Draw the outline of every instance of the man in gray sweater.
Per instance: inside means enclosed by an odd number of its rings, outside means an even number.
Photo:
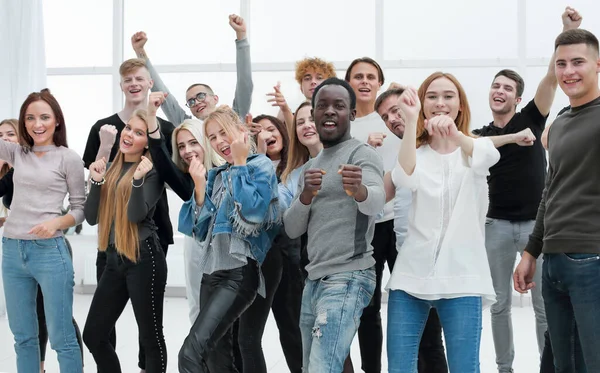
[[[304,371],[313,373],[341,371],[358,327],[363,310],[369,304],[375,288],[376,280],[371,244],[376,217],[382,210],[385,204],[385,194],[383,184],[383,161],[372,147],[351,137],[350,125],[355,116],[356,95],[347,82],[336,78],[329,78],[317,87],[312,98],[313,114],[317,130],[324,148],[320,154],[306,163],[303,176],[299,183],[299,192],[284,216],[284,224],[287,234],[293,239],[307,232],[309,263],[306,268],[308,275],[303,295],[300,325],[302,334]]]
[[[253,88],[251,68],[250,48],[246,32],[246,23],[242,17],[235,15],[229,15],[229,23],[236,33],[236,58],[237,80],[234,100],[232,108],[243,120],[250,110]],[[161,107],[170,122],[178,126],[186,119],[192,118],[179,104],[175,98],[169,91],[150,61],[144,47],[148,39],[145,32],[138,32],[131,37],[133,48],[138,58],[144,59],[153,81],[152,92],[158,91],[170,93]],[[219,101],[218,97],[209,85],[202,83],[194,83],[186,90],[186,105],[197,119],[204,120],[214,111]]]
[[[555,74],[561,89],[569,98],[571,109],[560,116],[554,122],[548,135],[549,167],[546,184],[538,210],[535,226],[521,260],[514,274],[514,288],[523,294],[537,285],[532,281],[536,268],[536,258],[543,252],[542,289],[556,372],[582,372],[584,364],[589,372],[600,372],[600,356],[597,345],[600,340],[600,319],[598,315],[600,304],[600,232],[598,228],[600,221],[600,173],[597,163],[600,158],[600,90],[598,86],[598,73],[600,69],[599,46],[598,39],[589,31],[578,29],[562,32],[555,41]]]

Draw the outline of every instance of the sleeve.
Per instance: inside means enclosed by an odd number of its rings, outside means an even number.
[[[367,188],[367,198],[361,202],[357,202],[358,210],[365,215],[372,216],[379,214],[384,209],[385,203],[385,192],[383,178],[384,174],[383,162],[381,158],[376,152],[375,150],[369,147],[362,147],[361,152],[366,156],[360,157],[356,165],[361,167],[362,173],[362,184]]]
[[[542,115],[534,101],[534,98],[521,110],[521,114],[526,115],[528,118],[527,123],[527,127],[535,127],[543,131],[546,123],[547,116]]]
[[[500,158],[500,153],[489,138],[477,138],[473,140],[473,151],[472,156],[468,156],[463,152],[461,152],[465,166],[466,166],[472,169],[474,173],[485,176],[489,175],[489,168],[498,162]]]
[[[136,186],[140,181],[135,182],[132,188],[127,210],[128,221],[129,220],[134,223],[139,223],[143,221],[147,218],[149,213],[156,205],[161,196],[164,189],[164,184],[158,176],[157,172],[153,169],[147,173],[141,186],[137,187]]]
[[[245,116],[249,113],[252,99],[253,87],[251,64],[250,46],[247,38],[240,40],[236,40],[236,62],[237,78],[235,94],[232,108],[238,115],[243,122]]]
[[[309,218],[310,214],[311,204],[305,205],[299,200],[300,193],[295,193],[294,200],[290,205],[289,209],[285,211],[283,218],[283,224],[286,234],[292,239],[298,238],[307,232]],[[304,181],[301,174],[296,184],[296,189],[300,191]]]
[[[161,108],[167,117],[170,122],[178,124],[182,123],[186,118],[191,118],[191,116],[187,115],[184,109],[180,106],[175,97],[168,89],[153,66],[150,60],[146,58],[146,67],[150,73],[151,77],[154,82],[153,86],[151,90],[154,92],[160,91],[169,93],[165,100],[161,106]]]
[[[72,152],[72,156],[65,158],[65,171],[70,209],[68,214],[72,215],[77,225],[84,221],[84,206],[86,201],[85,188],[85,174],[83,164],[78,155],[74,152]]]
[[[545,230],[544,222],[546,209],[545,204],[547,193],[548,188],[553,178],[554,171],[550,165],[547,176],[545,188],[542,194],[542,197],[539,205],[535,223],[534,228],[532,232],[529,237],[529,240],[525,248],[527,252],[536,258],[542,253],[543,247],[543,241]]]
[[[0,180],[0,197],[9,196],[12,201],[12,195],[14,186],[13,182],[14,168],[11,168]],[[9,208],[9,206],[6,207]]]
[[[204,204],[200,207],[197,206],[194,193],[191,198],[184,203],[181,208],[178,221],[178,231],[188,236],[193,237],[200,242],[205,241],[211,219],[216,213],[216,207],[210,198],[207,193],[205,197]]]
[[[83,156],[84,167],[89,169],[89,167],[96,159],[97,154],[100,148],[100,139],[99,132],[96,128],[97,122],[90,130],[87,141]]]
[[[420,183],[419,182],[420,176],[419,178],[420,171],[418,155],[417,153],[417,160],[414,171],[411,175],[407,175],[406,173],[397,160],[395,168],[391,172],[392,183],[397,187],[407,188],[415,192],[418,188]]]
[[[269,221],[273,221],[277,220],[276,216],[280,213],[278,204],[273,197],[273,192],[277,192],[277,180],[272,162],[265,155],[260,155],[253,159],[245,166],[232,166],[229,173],[232,197],[234,204],[234,208],[231,214],[233,229],[243,236],[250,236],[257,235],[260,229]]]
[[[183,172],[175,165],[171,159],[163,136],[159,139],[148,138],[149,147],[155,169],[162,182],[167,183],[171,188],[183,201],[187,201],[194,192],[194,184],[192,179],[189,174]]]
[[[100,199],[102,186],[99,186],[92,183],[84,207],[84,213],[85,219],[89,225],[93,226],[98,224],[98,218]]]
[[[167,149],[169,156],[169,157],[173,154],[172,141],[172,135],[175,129],[175,127],[172,123],[161,118],[157,117],[157,119],[159,123],[161,135],[165,140],[166,149]]]
[[[0,140],[0,160],[2,160],[9,163],[9,164],[14,166],[15,160],[15,153],[23,148],[19,145],[8,141],[4,141]]]

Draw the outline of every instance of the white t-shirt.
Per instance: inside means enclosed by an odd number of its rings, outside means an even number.
[[[385,172],[391,171],[395,166],[400,146],[401,140],[388,129],[378,113],[375,111],[361,118],[356,118],[351,125],[351,133],[352,137],[360,141],[367,143],[368,137],[370,133],[377,132],[385,133],[387,135],[383,142],[383,146],[375,148],[377,152],[382,158]],[[394,212],[393,201],[391,201],[385,205],[382,217],[376,223],[388,221],[394,218]]]
[[[431,300],[469,296],[481,296],[486,306],[496,301],[485,246],[485,221],[488,205],[488,192],[487,177],[489,170],[501,157],[490,139],[485,138],[474,139],[473,157],[466,157],[460,148],[449,154],[439,154],[426,144],[417,149],[415,170],[409,177],[398,163],[393,171],[392,178],[395,185],[410,189],[413,197],[409,215],[407,236],[399,252],[387,289],[404,291],[417,298]]]

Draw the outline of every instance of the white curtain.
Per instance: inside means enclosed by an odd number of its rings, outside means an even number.
[[[0,0],[0,49],[1,53],[0,62],[0,119],[13,118],[18,118],[20,106],[30,92],[41,90],[46,87],[46,68],[42,0]],[[5,315],[5,301],[1,275],[0,278],[0,316]]]

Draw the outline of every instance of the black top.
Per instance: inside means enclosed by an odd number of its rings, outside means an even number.
[[[600,173],[597,160],[600,159],[600,147],[598,141],[600,137],[600,97],[585,104],[572,108],[556,118],[549,132],[548,140],[549,170],[543,197],[540,204],[535,226],[525,250],[537,258],[540,253],[569,253],[600,254],[600,231],[597,226],[600,219]]]
[[[154,139],[148,136],[148,144],[154,166],[163,182],[169,185],[172,190],[184,201],[188,201],[191,197],[194,191],[195,186],[192,178],[189,173],[181,171],[172,161],[163,135],[161,134],[161,139]]]
[[[86,145],[83,157],[84,164],[87,169],[95,160],[100,147],[100,141],[99,132],[101,127],[106,124],[113,125],[117,128],[118,133],[110,155],[109,162],[113,160],[119,148],[120,136],[121,132],[125,126],[125,124],[116,113],[110,117],[98,120],[91,128]],[[161,244],[163,247],[174,243],[173,238],[173,228],[170,219],[166,189],[162,194],[156,206],[154,221],[158,229],[157,233]],[[166,140],[166,145],[169,152],[172,152],[171,145],[171,136],[174,128],[173,124],[161,118],[157,118],[159,122],[160,130]]]
[[[498,149],[501,156],[500,161],[490,168],[490,176],[488,176],[489,194],[489,207],[487,217],[492,218],[514,221],[532,220],[536,218],[538,208],[544,187],[547,166],[546,153],[540,141],[547,117],[542,115],[532,99],[520,112],[514,115],[504,128],[498,128],[492,123],[472,132],[477,136],[493,136],[517,133],[529,127],[537,139],[532,146],[520,146],[516,144],[507,144]]]

